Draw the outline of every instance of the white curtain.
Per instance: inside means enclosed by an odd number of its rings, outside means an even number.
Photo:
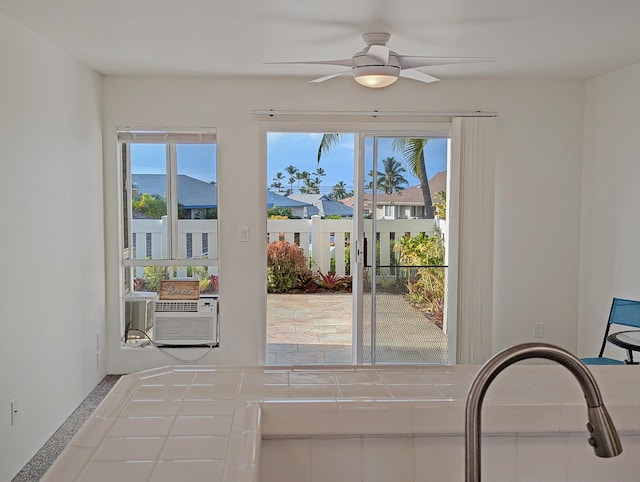
[[[495,151],[496,117],[454,117],[452,124],[452,157],[451,174],[449,222],[457,227],[457,245],[451,254],[456,259],[450,264],[457,266],[452,276],[457,277],[457,291],[447,300],[456,307],[456,364],[481,364],[492,355],[493,261],[494,229]]]

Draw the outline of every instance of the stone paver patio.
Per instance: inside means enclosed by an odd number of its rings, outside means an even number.
[[[352,364],[352,295],[348,293],[320,293],[316,294],[268,294],[267,299],[267,365],[278,366],[329,364]],[[379,305],[377,312],[377,363],[428,363],[442,364],[447,363],[447,337],[437,326],[430,322],[399,295],[379,294],[377,298]],[[370,331],[365,327],[364,338],[370,337]],[[371,360],[365,352],[365,362]]]

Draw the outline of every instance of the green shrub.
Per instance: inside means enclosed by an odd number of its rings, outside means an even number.
[[[404,237],[396,241],[395,248],[399,263],[406,267],[405,283],[407,287],[409,299],[413,302],[424,307],[430,314],[433,321],[442,324],[444,305],[445,273],[444,262],[444,248],[442,240],[438,233],[431,237],[422,233],[413,237]],[[411,265],[420,267],[411,269]],[[427,268],[423,266],[435,266]]]
[[[275,206],[268,209],[267,212],[267,217],[270,219],[299,219],[299,216],[293,216],[293,209],[289,208]]]
[[[164,266],[146,266],[143,268],[144,272],[144,290],[148,291],[152,291],[159,292],[160,288],[161,281],[169,279],[169,268]]]
[[[267,247],[267,290],[271,293],[280,293],[285,292],[295,287],[299,279],[305,272],[309,271],[308,264],[303,252],[297,245],[289,243],[287,240],[271,242]]]

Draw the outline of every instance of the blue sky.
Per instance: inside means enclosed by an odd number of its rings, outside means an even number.
[[[313,174],[318,166],[323,168],[327,174],[322,178],[321,193],[329,193],[333,185],[342,180],[348,185],[347,190],[353,190],[354,134],[341,134],[338,144],[332,147],[330,151],[323,154],[319,166],[317,162],[317,153],[323,134],[319,133],[268,133],[267,162],[267,186],[270,186],[277,172],[281,172],[285,176],[284,187],[288,187],[288,175],[285,170],[286,166],[293,165],[301,171],[305,170]],[[447,153],[447,139],[432,139],[427,145],[425,152],[428,176],[431,177],[440,171],[446,171]],[[393,139],[380,139],[378,155],[380,160],[392,156],[404,165],[402,153],[398,151],[394,151],[391,145]],[[408,187],[419,184],[419,180],[408,171],[403,174],[409,182]]]
[[[178,172],[207,182],[216,181],[216,144],[181,144],[177,146]],[[162,144],[153,144],[131,143],[131,173],[136,174],[166,174],[166,146]]]
[[[307,171],[313,174],[317,167],[317,152],[323,133],[269,133],[267,151],[267,186],[270,186],[277,172],[281,172],[285,176],[284,187],[288,187],[288,175],[285,170],[286,166],[293,165],[301,171]],[[322,156],[319,166],[325,170],[326,174],[322,179],[321,193],[329,193],[334,185],[341,180],[345,182],[348,190],[353,190],[354,138],[353,134],[341,134],[338,144]],[[207,182],[217,180],[215,175],[216,145],[183,144],[178,146],[178,172]],[[166,170],[165,149],[163,144],[135,144],[131,145],[132,167],[132,174],[164,174]],[[429,179],[438,172],[446,170],[447,154],[447,139],[431,139],[427,145],[425,152]],[[380,139],[379,150],[379,160],[392,156],[403,164],[402,152],[394,151],[391,145],[391,139]],[[404,172],[404,176],[409,182],[408,187],[419,184],[417,178],[409,172]]]

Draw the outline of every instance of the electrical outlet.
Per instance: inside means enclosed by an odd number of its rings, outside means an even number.
[[[533,324],[533,337],[536,338],[544,338],[544,324],[541,322],[537,322]]]

